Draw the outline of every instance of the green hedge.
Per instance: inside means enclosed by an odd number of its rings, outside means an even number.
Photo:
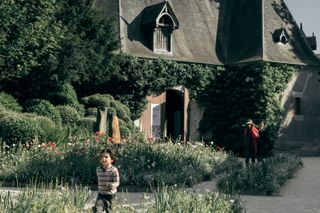
[[[34,113],[38,115],[45,116],[53,120],[56,124],[60,124],[61,122],[61,117],[59,111],[55,108],[56,107],[49,102],[49,101],[37,99],[31,99],[33,100],[28,100],[25,104],[24,110],[27,112],[32,113]]]
[[[34,139],[42,139],[45,133],[44,132],[41,128],[38,122],[32,118],[25,116],[22,115],[24,114],[19,114],[11,112],[2,112],[0,116],[0,135],[5,142],[10,145],[20,143],[25,144],[23,143],[29,142]]]
[[[4,92],[0,92],[0,107],[3,107],[9,110],[15,111],[17,112],[21,112],[22,108],[14,97]]]
[[[77,110],[74,108],[70,106],[65,105],[63,106],[58,106],[55,108],[59,111],[62,123],[63,124],[70,125],[72,126],[77,124],[80,118],[80,116]]]

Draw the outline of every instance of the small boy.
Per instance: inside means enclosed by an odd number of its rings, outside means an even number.
[[[117,191],[117,187],[118,187],[120,183],[119,178],[119,173],[117,168],[112,165],[115,161],[115,157],[111,150],[109,149],[104,149],[100,154],[100,158],[101,166],[97,168],[96,173],[97,171],[98,185],[98,194],[97,199],[95,205],[95,209],[97,213],[105,212],[109,213],[111,211],[112,207],[112,200],[114,197]]]

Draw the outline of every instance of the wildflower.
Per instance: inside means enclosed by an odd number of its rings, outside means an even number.
[[[147,200],[151,197],[149,196],[147,196],[144,192],[143,194],[143,198],[146,200]]]
[[[112,137],[108,137],[108,141],[111,142],[113,141]]]

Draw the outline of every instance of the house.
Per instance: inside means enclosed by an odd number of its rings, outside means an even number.
[[[282,99],[283,104],[286,108],[286,114],[279,133],[279,141],[285,141],[289,143],[303,143],[307,141],[320,141],[320,136],[313,128],[320,128],[320,98],[316,99],[316,93],[320,86],[320,61],[313,51],[317,47],[315,36],[307,37],[295,21],[283,0],[145,0],[96,0],[95,6],[115,17],[121,43],[120,51],[142,58],[164,58],[181,62],[217,65],[224,65],[263,61],[299,65],[303,65],[301,71],[297,73],[290,83]],[[203,115],[203,110],[193,101],[189,99],[187,87],[178,86],[168,90],[157,96],[148,97],[149,102],[148,107],[137,124],[143,129],[148,137],[159,138],[165,128],[168,134],[175,139],[180,136],[184,139],[200,139],[197,132],[198,124]]]

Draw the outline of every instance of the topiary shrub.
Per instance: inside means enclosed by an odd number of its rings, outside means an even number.
[[[60,141],[64,142],[67,141],[69,135],[69,131],[68,130],[64,130],[61,126],[56,124],[49,118],[44,116],[40,116],[35,114],[29,113],[24,113],[23,116],[27,117],[37,122],[37,123],[44,133],[41,138],[41,142],[44,142],[53,141],[57,143],[62,142]]]
[[[116,110],[116,114],[119,118],[124,120],[128,120],[129,117],[130,119],[130,112],[129,108],[122,104],[120,101],[115,100],[111,102],[110,105],[112,107]]]
[[[86,108],[96,107],[97,108],[102,108],[109,107],[111,102],[114,100],[112,96],[106,94],[102,95],[100,94],[96,94],[94,95],[88,96],[81,99],[81,103],[85,105]]]
[[[16,143],[20,142],[23,144],[33,139],[37,138],[41,139],[44,135],[44,131],[41,128],[37,121],[29,117],[22,114],[19,114],[10,112],[6,114],[4,113],[3,113],[0,120],[0,125],[1,129],[0,131],[0,135],[6,143],[10,145]]]
[[[71,125],[76,125],[80,118],[80,116],[77,110],[70,106],[65,105],[63,106],[58,106],[56,107],[57,109],[60,113],[62,124]]]
[[[0,106],[1,106],[7,109],[18,112],[21,112],[22,108],[18,103],[14,97],[10,95],[3,92],[0,92]]]
[[[79,119],[77,123],[80,128],[82,128],[86,129],[90,132],[94,131],[95,124],[96,122],[96,118],[94,117],[83,117]]]
[[[110,107],[109,106],[108,111],[107,113],[109,114],[107,115],[112,117],[113,115],[117,115],[117,112],[114,108]]]
[[[120,132],[121,138],[129,138],[131,136],[131,132],[130,129],[125,126],[120,126]]]
[[[25,104],[25,111],[30,113],[34,113],[38,115],[45,116],[51,118],[56,124],[60,124],[61,122],[61,117],[59,111],[55,108],[56,107],[49,102],[49,101],[37,99],[31,99],[33,100],[28,100]]]
[[[52,104],[57,105],[66,105],[79,104],[77,99],[77,95],[76,92],[71,84],[67,83],[63,84],[57,90],[52,93],[49,94],[49,100]]]
[[[119,118],[120,126],[122,129],[121,135],[125,137],[129,137],[131,135],[133,127],[133,122],[130,117],[131,115],[129,108],[123,104],[119,101],[114,99],[111,95],[107,94],[96,94],[86,97],[82,98],[81,101],[85,106],[86,108],[86,115],[98,116],[97,115],[97,109],[102,108],[107,108],[107,132],[111,132],[111,126],[112,116],[115,115]]]
[[[85,114],[87,116],[97,116],[97,108],[93,107],[89,107],[91,108],[87,108]]]

